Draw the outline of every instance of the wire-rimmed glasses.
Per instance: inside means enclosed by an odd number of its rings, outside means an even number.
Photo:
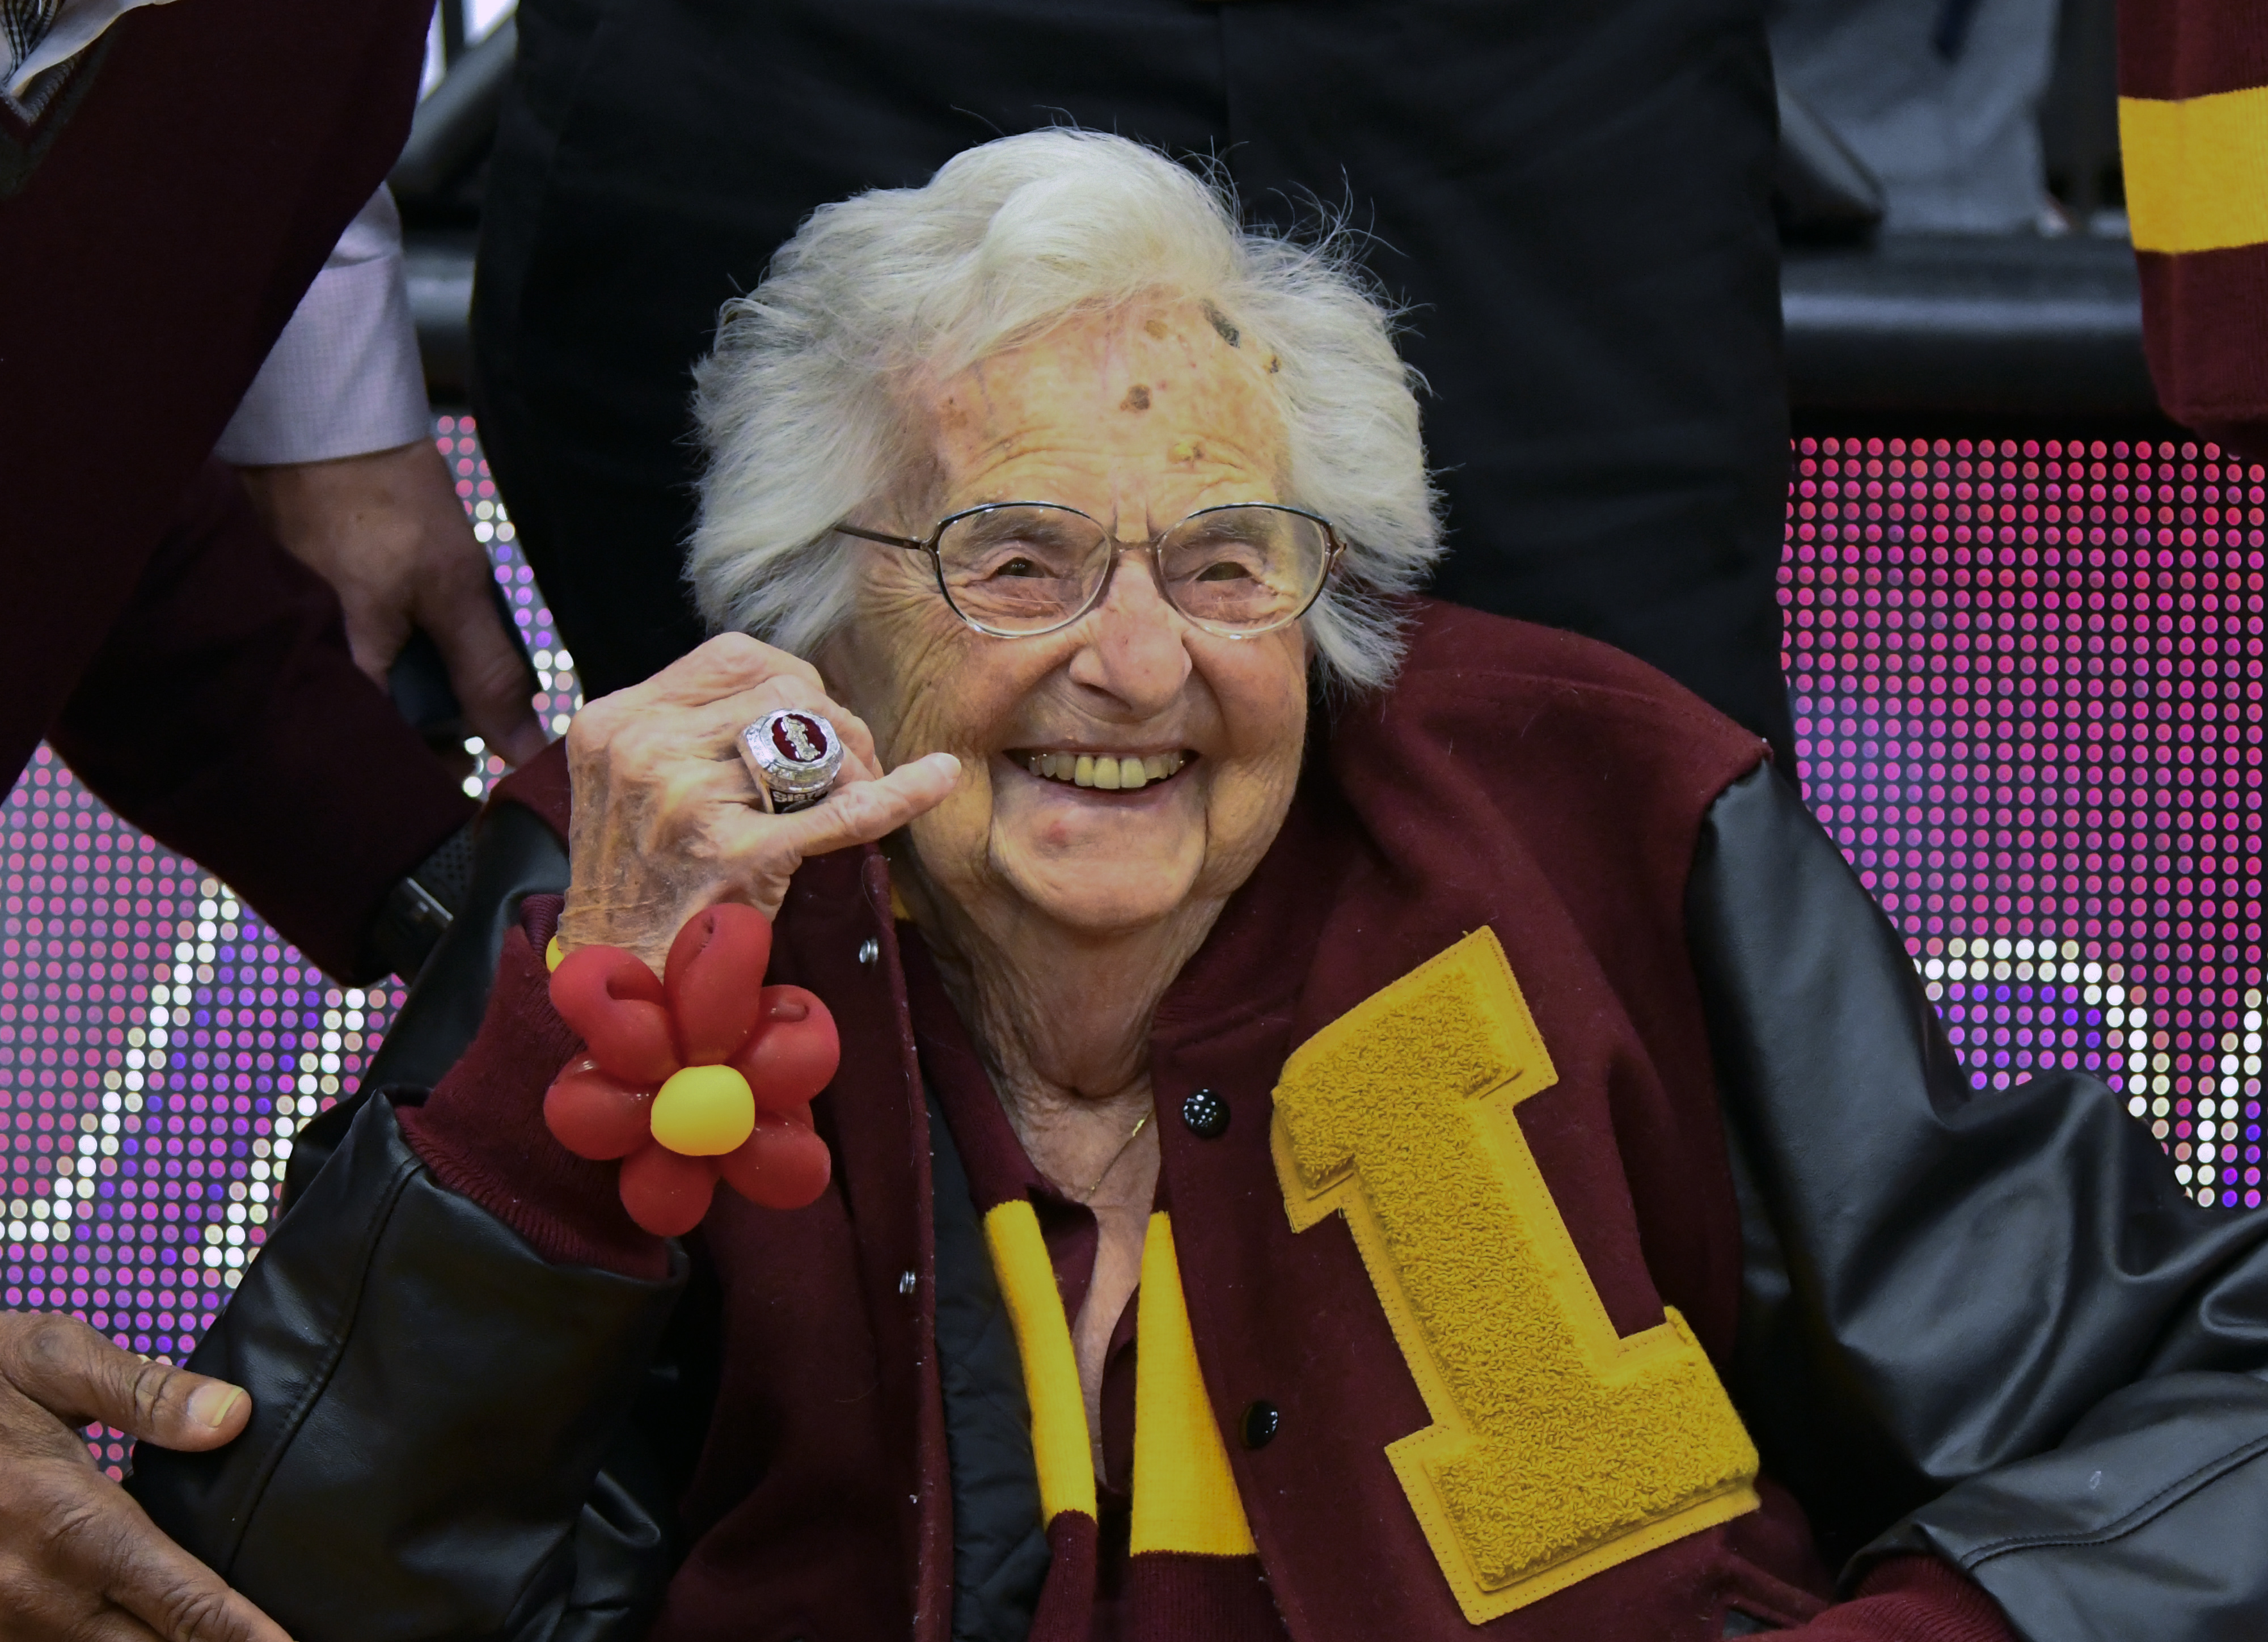
[[[1064,504],[1014,500],[984,504],[947,515],[926,540],[895,535],[841,523],[836,529],[850,536],[928,555],[943,597],[965,622],[982,632],[1001,637],[1035,637],[1057,630],[1081,619],[1104,599],[1122,553],[1146,551],[1161,595],[1183,617],[1207,631],[1234,638],[1250,637],[1295,622],[1315,601],[1344,549],[1331,525],[1319,515],[1279,504],[1229,504],[1198,510],[1146,543],[1120,542],[1095,519]]]

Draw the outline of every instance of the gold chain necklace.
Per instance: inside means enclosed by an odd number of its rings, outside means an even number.
[[[1126,1138],[1113,1153],[1094,1182],[1083,1192],[1068,1195],[1083,1206],[1087,1204],[1138,1138],[1154,1115],[1154,1106],[1138,1120]]]

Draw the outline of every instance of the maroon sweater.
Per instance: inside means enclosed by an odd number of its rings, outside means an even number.
[[[1282,1436],[1258,1449],[1226,1445],[1282,1627],[1303,1642],[1381,1637],[1713,1639],[1735,1609],[1819,1642],[2001,1642],[2010,1635],[1990,1599],[1941,1564],[1910,1557],[1878,1567],[1852,1601],[1835,1606],[1796,1501],[1764,1478],[1762,1508],[1648,1550],[1476,1628],[1463,1617],[1384,1451],[1431,1418],[1344,1222],[1292,1232],[1269,1150],[1269,1093],[1292,1047],[1484,923],[1497,931],[1558,1072],[1557,1083],[1517,1107],[1518,1123],[1616,1330],[1631,1336],[1678,1308],[1719,1371],[1730,1351],[1741,1288],[1741,1241],[1700,1007],[1682,934],[1682,890],[1707,805],[1762,755],[1757,743],[1638,664],[1582,641],[1430,605],[1401,685],[1336,725],[1273,849],[1160,1007],[1152,1043],[1164,1194],[1174,1205],[1182,1279],[1205,1386],[1225,1433],[1261,1398],[1280,1409]],[[782,1216],[721,1195],[701,1233],[724,1294],[722,1385],[702,1462],[681,1508],[693,1543],[652,1634],[690,1642],[801,1622],[836,1637],[942,1637],[949,1609],[952,1517],[934,1343],[931,1186],[917,1042],[880,858],[867,851],[807,863],[780,915],[772,975],[818,990],[843,1027],[843,1067],[817,1109],[838,1174],[818,1204]],[[622,1215],[606,1168],[570,1159],[541,1128],[541,1089],[576,1045],[549,1008],[538,926],[508,940],[488,1020],[473,1049],[403,1128],[440,1178],[509,1222],[549,1257],[658,1277],[666,1251]],[[513,792],[563,824],[564,785],[556,762],[525,777]],[[1227,1105],[1226,1128],[1204,1135],[1174,1116],[1199,1088]],[[1134,1635],[1193,1635],[1135,1614]]]

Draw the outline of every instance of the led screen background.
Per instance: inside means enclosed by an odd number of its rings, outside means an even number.
[[[335,986],[213,878],[120,822],[42,746],[0,811],[0,1299],[9,1309],[67,1309],[135,1350],[177,1360],[187,1354],[263,1241],[273,1197],[297,1128],[353,1084],[381,1039],[405,989],[396,981],[364,990]],[[470,418],[440,417],[436,434],[539,672],[538,710],[557,733],[580,701],[578,687],[478,454]],[[117,1432],[95,1433],[96,1456],[115,1473],[124,1453]],[[504,772],[500,761],[485,755],[468,787],[482,790]]]
[[[1805,439],[1796,447],[1782,593],[1802,780],[1812,806],[1900,931],[1973,1079],[1992,1089],[2051,1067],[2106,1077],[2166,1145],[2175,1174],[2198,1199],[2228,1208],[2259,1204],[2259,872],[2264,476],[2198,445],[1912,438]],[[264,1240],[273,1193],[298,1126],[353,1085],[401,1001],[398,982],[361,991],[333,986],[219,883],[119,822],[43,747],[0,810],[5,898],[0,900],[0,1297],[8,1307],[68,1309],[134,1350],[179,1359],[209,1323]],[[580,695],[479,454],[470,419],[442,418],[436,431],[541,673],[540,711],[562,731]],[[115,1432],[94,1432],[96,1454],[114,1472],[123,1455]],[[473,785],[502,773],[489,758]]]
[[[2036,1068],[2083,1069],[2108,1079],[2169,1149],[2178,1177],[2199,1200],[2230,1208],[2260,1204],[2260,801],[2264,474],[2197,445],[1825,438],[1798,446],[1784,579],[1789,670],[1807,795],[1914,953],[1955,1043],[1981,1085],[2002,1088]]]

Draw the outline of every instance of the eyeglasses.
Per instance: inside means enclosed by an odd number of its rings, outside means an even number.
[[[941,593],[961,619],[981,632],[1001,637],[1035,637],[1058,630],[1081,619],[1104,600],[1123,552],[1146,551],[1160,593],[1169,606],[1200,629],[1235,639],[1252,637],[1295,622],[1315,601],[1344,549],[1329,522],[1316,514],[1278,504],[1232,504],[1199,510],[1146,543],[1120,543],[1095,519],[1066,505],[1022,501],[983,504],[946,516],[925,541],[840,524],[836,528],[846,535],[929,555]]]

